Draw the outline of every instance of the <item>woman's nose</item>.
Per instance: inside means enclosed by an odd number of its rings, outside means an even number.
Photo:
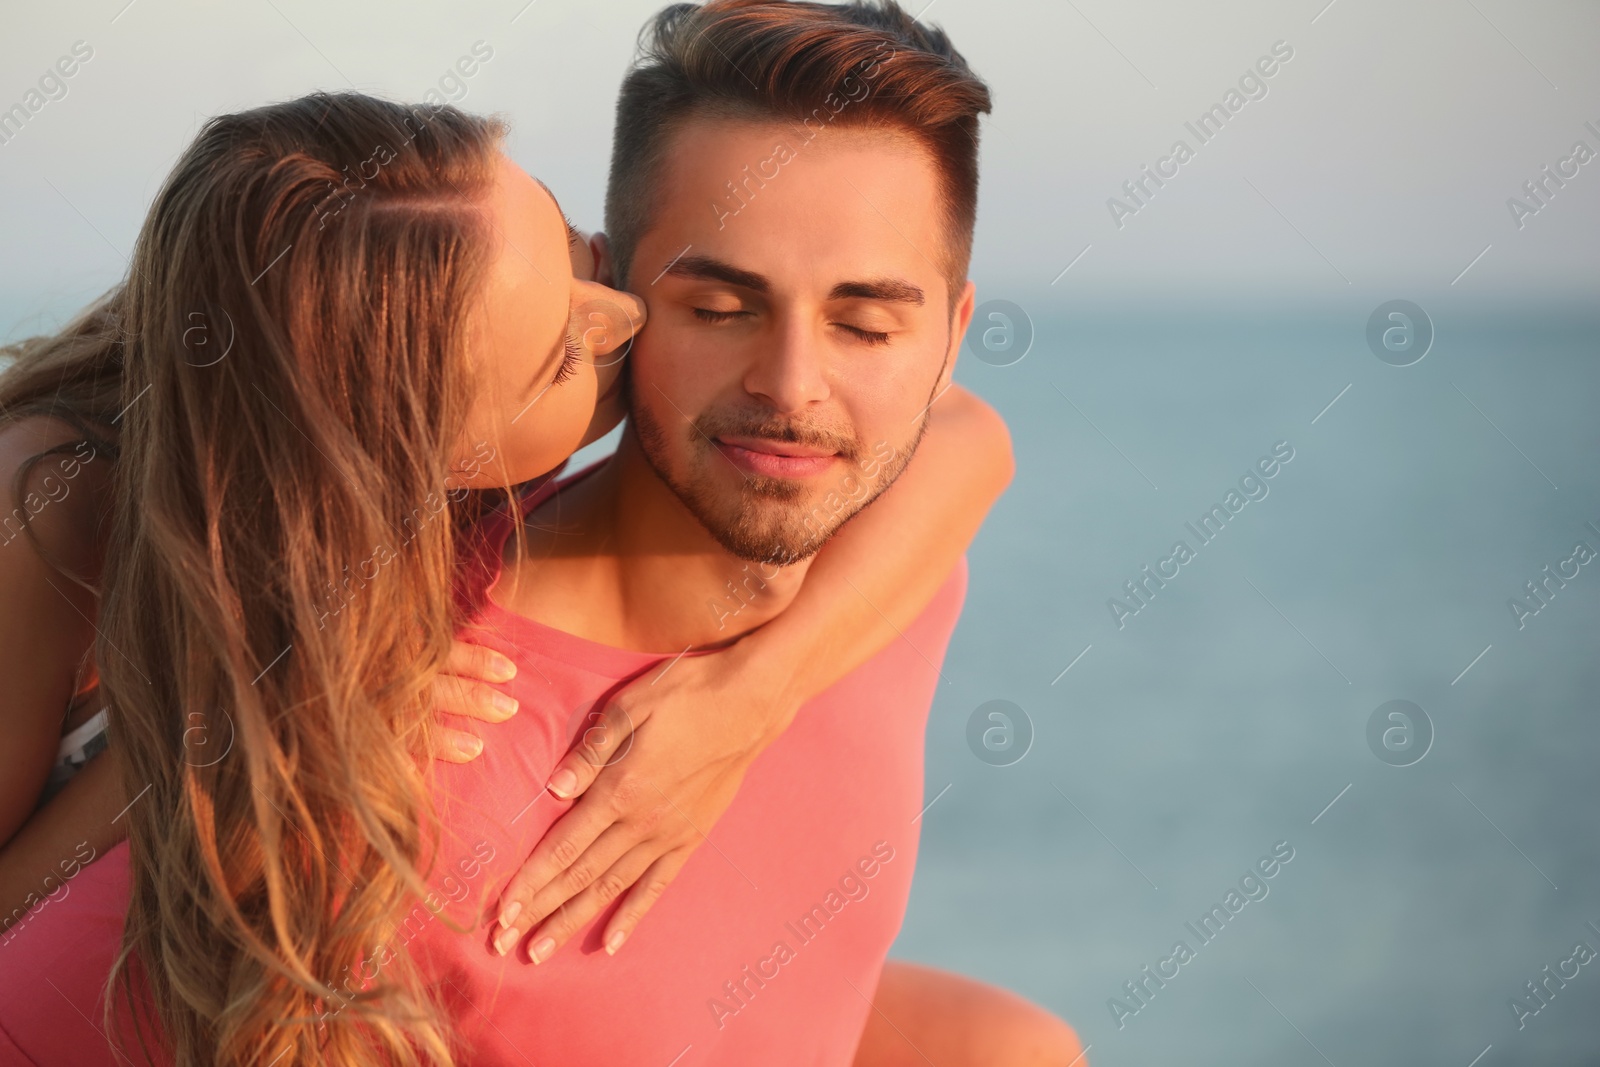
[[[581,341],[583,348],[598,360],[609,355],[625,356],[629,342],[641,329],[648,315],[643,301],[635,295],[594,283],[575,279],[573,315],[574,331]]]

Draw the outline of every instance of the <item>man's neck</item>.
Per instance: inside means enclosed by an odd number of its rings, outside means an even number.
[[[648,464],[631,427],[625,430],[616,454],[596,472],[554,495],[531,513],[524,528],[527,542],[520,553],[515,536],[506,544],[504,573],[494,598],[508,609],[579,637],[618,648],[674,654],[690,647],[710,647],[733,640],[771,619],[790,603],[808,568],[806,561],[781,569],[739,560],[720,546]]]

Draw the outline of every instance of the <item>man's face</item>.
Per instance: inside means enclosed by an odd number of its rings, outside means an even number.
[[[785,565],[806,558],[849,518],[891,483],[910,459],[936,395],[948,385],[954,357],[973,308],[970,282],[951,308],[943,268],[947,238],[934,159],[911,138],[889,132],[829,127],[807,143],[804,126],[705,119],[689,123],[669,145],[650,229],[635,248],[628,286],[648,304],[650,327],[636,340],[631,361],[631,412],[642,449],[654,470],[725,549],[747,560]]]

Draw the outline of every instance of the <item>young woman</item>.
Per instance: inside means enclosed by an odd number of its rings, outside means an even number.
[[[318,96],[212,121],[185,155],[152,207],[124,286],[57,345],[23,351],[11,375],[83,384],[56,408],[76,436],[16,440],[27,461],[82,441],[116,461],[69,506],[56,510],[46,543],[64,545],[44,582],[92,627],[94,665],[110,718],[109,772],[82,811],[112,812],[129,837],[130,898],[116,973],[149,1009],[147,1037],[179,1063],[448,1063],[453,1050],[426,976],[403,953],[385,964],[379,981],[330,1013],[330,982],[390,934],[423,887],[435,833],[424,756],[436,740],[434,689],[460,623],[455,559],[487,497],[541,476],[615,421],[616,356],[644,315],[638,300],[573,275],[566,227],[552,201],[520,194],[525,211],[502,210],[504,186],[528,181],[499,151],[500,127],[449,109],[414,111],[357,96]],[[785,717],[854,662],[818,663],[816,652],[885,643],[933,591],[916,575],[945,573],[1010,473],[1004,429],[982,405],[956,392],[942,402],[906,485],[825,549],[787,627],[698,660],[659,693],[624,693],[633,726],[649,721],[628,761],[652,760],[666,797],[717,817],[711,781],[741,772],[770,738],[747,726],[722,745],[715,725]],[[686,843],[651,838],[649,806],[610,799],[586,825],[568,813],[574,842],[614,823],[664,854]],[[85,662],[83,628],[58,613],[29,646],[41,670]],[[855,575],[872,614],[824,562],[868,551],[875,538],[893,564]],[[609,329],[547,331],[552,303],[579,327],[609,313]],[[85,823],[60,825],[55,855],[71,857]],[[636,923],[650,900],[646,894],[617,916]],[[796,682],[772,696],[766,683],[787,672]],[[607,770],[585,804],[598,810]],[[60,595],[69,571],[83,592]]]
[[[17,366],[0,377],[0,491],[6,506],[0,525],[0,671],[11,681],[6,710],[7,757],[0,769],[0,932],[64,888],[62,875],[74,864],[86,863],[121,838],[118,814],[126,804],[111,761],[93,759],[106,748],[108,712],[100,698],[92,650],[111,470],[117,452],[115,426],[107,424],[107,411],[121,404],[116,374],[102,376],[93,352],[117,352],[115,299],[96,306],[56,337],[38,339],[0,352]],[[505,697],[486,683],[506,680],[516,672],[512,662],[480,646],[457,640],[435,689],[437,710],[494,723],[510,713]],[[442,725],[432,739],[436,758],[464,762],[481,752],[481,741],[468,732]],[[199,718],[186,740],[195,760],[220,758],[231,741],[226,732],[213,736]],[[70,864],[61,867],[60,844],[70,836],[75,843]],[[93,377],[59,373],[74,368]]]

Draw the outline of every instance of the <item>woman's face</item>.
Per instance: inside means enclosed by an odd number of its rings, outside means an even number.
[[[468,334],[476,392],[454,463],[452,485],[478,488],[520,483],[550,471],[583,445],[604,435],[622,419],[622,358],[646,315],[639,298],[592,282],[593,260],[581,236],[571,229],[549,191],[503,155],[487,205],[491,226],[491,262],[482,310]]]

